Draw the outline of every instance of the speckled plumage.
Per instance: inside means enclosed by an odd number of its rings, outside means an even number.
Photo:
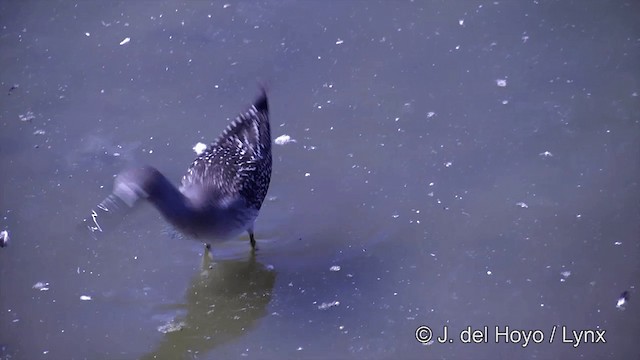
[[[256,247],[253,232],[253,225],[269,187],[272,163],[269,112],[266,94],[264,92],[246,112],[239,115],[207,149],[195,159],[184,176],[178,189],[155,168],[147,166],[125,170],[116,177],[113,194],[132,207],[139,198],[145,198],[155,206],[167,220],[184,233],[198,239],[226,240],[244,231],[249,233],[252,247]]]
[[[252,209],[259,210],[266,195],[270,181],[272,162],[270,128],[268,113],[267,95],[263,94],[248,111],[239,115],[223,132],[191,165],[182,180],[180,191],[184,193],[191,187],[200,187],[214,193],[222,204],[228,199],[239,195],[247,201],[247,205]]]

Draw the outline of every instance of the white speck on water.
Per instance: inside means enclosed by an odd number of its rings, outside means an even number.
[[[622,242],[618,241],[616,241],[615,243],[614,241],[614,245],[618,246],[622,244]]]
[[[21,114],[19,115],[19,119],[24,122],[31,121],[35,119],[35,116],[33,112],[32,111],[28,111],[24,114]]]
[[[7,246],[8,242],[9,242],[10,238],[8,230],[4,230],[0,232],[0,247],[4,247]]]
[[[297,351],[302,351],[303,349],[303,347],[299,347],[298,346]]]
[[[336,45],[340,45],[344,43],[345,42],[341,39],[339,39],[336,41]]]
[[[398,214],[394,214],[391,216],[395,219],[399,217],[399,215]]]
[[[527,42],[530,37],[526,35],[523,35],[521,38],[522,42],[525,43]]]
[[[39,129],[37,130],[35,130],[33,134],[36,135],[43,135],[45,134],[45,130]]]
[[[528,208],[528,205],[526,203],[522,202],[518,202],[517,204],[516,202],[516,206],[518,206],[522,208]]]
[[[124,38],[119,44],[120,46],[121,44],[121,46],[126,44],[129,43],[131,39],[128,37]]]
[[[496,85],[499,87],[506,87],[507,85],[507,80],[505,79],[497,79],[496,81]]]
[[[91,301],[92,299],[92,297],[87,295],[81,295],[80,298],[81,301]]]
[[[541,156],[544,157],[553,157],[553,154],[552,153],[548,151],[545,151],[538,154]]]
[[[458,22],[460,26],[464,26],[464,19],[459,19]]]
[[[427,118],[431,118],[436,115],[436,113],[432,111],[431,111],[427,113]]]
[[[485,273],[488,275],[492,275],[492,271],[489,270]]]
[[[338,301],[334,301],[329,303],[324,302],[320,305],[318,307],[319,310],[326,310],[332,307],[339,306],[340,304],[340,302]]]
[[[198,155],[200,155],[206,150],[207,146],[207,145],[201,142],[199,142],[192,147],[193,151]]]
[[[49,285],[51,285],[47,282],[37,282],[31,287],[34,289],[42,291],[48,291],[49,289]]]
[[[89,37],[90,35],[90,33],[89,32],[85,32],[85,36]]]
[[[563,277],[564,278],[560,280],[563,281],[571,275],[571,271],[565,270],[567,271],[563,271],[560,273]]]
[[[280,145],[284,145],[288,143],[295,142],[293,143],[297,142],[296,140],[291,138],[289,135],[284,134],[282,135],[277,137],[274,141],[275,144]]]
[[[45,355],[49,353],[49,350],[44,350],[42,353]]]
[[[446,167],[450,167],[454,164],[450,161],[448,162],[447,162],[443,165]]]
[[[308,173],[305,173],[304,176],[306,177],[308,177],[312,174]]]
[[[583,216],[581,214],[577,214],[576,217],[577,218],[579,219]]]
[[[333,265],[335,266],[331,266],[329,270],[333,272],[337,272],[341,270],[341,267],[337,265]]]
[[[616,308],[617,308],[620,310],[625,310],[625,305],[627,301],[628,297],[628,293],[626,290],[618,299],[616,304]]]
[[[225,9],[231,6],[231,4],[227,3],[228,4],[224,4],[223,7]]]
[[[504,105],[506,105],[510,102],[507,100],[502,100],[502,102],[500,102]]]

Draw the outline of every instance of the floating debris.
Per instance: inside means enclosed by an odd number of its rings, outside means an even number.
[[[26,122],[31,121],[35,119],[35,116],[33,112],[31,111],[27,111],[26,114],[21,114],[19,115],[19,119],[24,122]]]
[[[91,301],[92,299],[92,297],[87,295],[81,295],[80,298],[80,300],[85,301]]]
[[[47,282],[38,282],[32,286],[32,288],[37,290],[44,291],[48,291],[49,289],[49,285],[51,285]]]
[[[451,167],[453,164],[454,163],[450,161],[443,164],[445,165],[443,166],[447,167]]]
[[[431,111],[427,113],[427,118],[431,118],[436,115],[436,113],[432,111]]]
[[[308,177],[312,174],[308,173],[305,173],[304,176],[306,177]]]
[[[293,143],[298,142],[294,139],[293,139],[288,135],[285,134],[278,137],[274,140],[274,143],[278,145],[284,145],[288,143],[295,142]]]
[[[496,81],[496,85],[499,87],[506,87],[507,85],[507,80],[505,79],[497,79]]]
[[[8,241],[9,243],[10,238],[8,230],[4,230],[0,232],[0,248],[2,248],[8,246]]]
[[[464,26],[464,19],[459,19],[458,22],[460,26]]]
[[[35,130],[33,134],[36,135],[44,135],[46,133],[45,130],[39,129],[37,130]]]
[[[564,277],[559,280],[562,282],[563,282],[571,275],[571,271],[567,271],[569,270],[566,271],[562,271],[560,274]]]
[[[548,151],[545,151],[538,154],[541,156],[546,157],[553,157],[553,154],[552,153]]]
[[[329,270],[333,272],[337,272],[341,270],[341,267],[337,265],[333,265],[335,266],[331,266]]]
[[[522,208],[528,208],[528,205],[526,203],[522,202],[518,202],[517,204],[516,202],[516,206],[518,206]]]
[[[186,323],[181,321],[182,322],[170,322],[164,325],[159,326],[157,329],[160,332],[165,334],[177,331],[180,331],[184,329],[186,325]]]
[[[119,44],[120,46],[121,44],[121,46],[126,44],[129,43],[131,39],[128,37],[124,38]]]
[[[89,32],[85,32],[85,36],[89,37],[90,35],[90,33]]]
[[[320,305],[318,307],[319,310],[326,310],[332,307],[334,307],[340,305],[340,302],[338,301],[332,301],[334,302],[326,303],[324,302]]]
[[[340,39],[339,38],[336,42],[336,45],[340,45],[344,43],[344,40]]]
[[[207,145],[201,142],[198,142],[197,144],[192,147],[193,151],[198,155],[200,155],[206,150],[207,146]]]
[[[614,241],[614,245],[618,246],[622,244],[622,242],[618,241],[616,241],[615,243]]]
[[[625,290],[620,296],[617,301],[616,308],[620,309],[621,310],[625,310],[625,306],[626,304],[629,300],[629,292]]]

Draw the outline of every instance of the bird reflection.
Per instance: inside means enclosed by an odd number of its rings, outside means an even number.
[[[223,261],[210,264],[205,256],[203,271],[194,278],[186,296],[186,304],[181,306],[187,313],[178,316],[170,323],[160,327],[158,331],[165,332],[162,342],[151,352],[141,359],[191,359],[242,336],[252,329],[258,320],[266,315],[277,273],[270,267],[265,266],[256,260],[255,255],[251,255],[248,260]]]

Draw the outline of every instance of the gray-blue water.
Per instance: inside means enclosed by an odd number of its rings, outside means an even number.
[[[10,246],[0,249],[0,359],[316,359],[333,358],[378,359],[552,358],[631,359],[639,358],[640,201],[640,6],[634,1],[317,1],[141,2],[0,1],[0,229],[9,229]],[[114,175],[132,163],[152,164],[177,183],[195,155],[191,149],[198,141],[209,143],[258,95],[260,82],[269,86],[273,139],[286,134],[297,141],[273,146],[274,168],[270,190],[255,227],[260,250],[252,261],[247,236],[214,246],[212,270],[201,272],[202,244],[175,235],[152,206],[142,206],[94,237],[82,221],[111,190]],[[495,329],[540,330],[532,341],[495,342]],[[452,342],[421,344],[414,338],[417,327],[430,326],[438,337],[446,325]],[[488,328],[486,343],[464,344],[458,336],[467,327]],[[573,330],[590,330],[590,342],[573,347]],[[615,304],[624,290],[631,294],[622,311]]]

